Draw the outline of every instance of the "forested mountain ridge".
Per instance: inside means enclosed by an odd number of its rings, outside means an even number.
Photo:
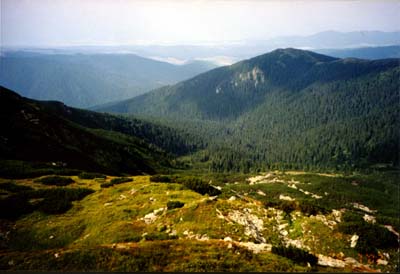
[[[1,114],[0,119],[2,126],[0,133],[0,160],[10,160],[27,162],[46,163],[60,163],[60,165],[68,168],[118,174],[124,173],[131,174],[153,173],[170,167],[172,156],[187,153],[193,149],[189,138],[170,128],[146,122],[136,119],[129,119],[72,108],[67,106],[60,102],[50,101],[38,101],[24,98],[10,90],[0,87],[0,104]]]
[[[106,111],[146,115],[171,119],[178,125],[181,119],[198,119],[221,123],[221,128],[208,143],[209,147],[198,156],[197,160],[208,162],[211,170],[220,171],[248,171],[280,166],[291,168],[326,168],[341,169],[363,167],[378,163],[399,164],[399,110],[400,64],[399,59],[365,60],[352,58],[340,59],[296,49],[281,49],[230,66],[215,69],[173,86],[167,86],[129,100],[118,103],[101,110]]]
[[[0,85],[13,90],[17,90],[24,96],[39,100],[54,100],[61,101],[68,105],[76,107],[88,107],[128,98],[141,94],[155,88],[185,80],[215,67],[212,63],[198,61],[182,65],[175,65],[146,58],[132,54],[43,54],[18,51],[16,52],[5,52],[0,58]]]
[[[399,66],[399,59],[391,59],[371,61],[354,59],[339,59],[306,51],[294,49],[281,49],[226,67],[217,68],[172,86],[167,86],[135,98],[102,108],[96,110],[123,113],[138,113],[158,116],[163,115],[174,117],[198,118],[215,120],[234,119],[247,111],[251,111],[265,100],[265,96],[271,92],[279,90],[293,92],[297,92],[311,85],[335,81],[344,81],[351,80],[364,75],[382,72]]]

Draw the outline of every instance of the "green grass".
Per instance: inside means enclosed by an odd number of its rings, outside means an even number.
[[[304,245],[310,247],[311,253],[332,256],[341,252],[357,259],[357,250],[350,248],[349,239],[351,235],[336,227],[331,229],[313,215],[322,213],[331,221],[330,209],[349,208],[348,212],[343,216],[344,223],[360,221],[363,214],[351,208],[350,202],[358,202],[377,210],[377,224],[387,224],[396,220],[391,214],[393,205],[376,203],[377,196],[364,200],[368,192],[373,196],[391,189],[386,198],[393,199],[396,194],[395,174],[374,174],[331,177],[313,174],[278,174],[279,178],[300,181],[298,187],[323,196],[324,191],[330,192],[321,199],[314,199],[282,183],[251,185],[240,179],[242,175],[233,176],[226,182],[213,180],[211,184],[222,186],[222,191],[216,200],[209,200],[209,194],[201,194],[186,187],[183,181],[196,175],[173,174],[164,176],[181,179],[174,182],[152,182],[151,176],[133,176],[130,181],[107,188],[102,188],[97,179],[83,179],[78,176],[71,177],[76,183],[63,187],[49,186],[26,179],[13,181],[0,179],[0,184],[8,196],[0,200],[0,204],[8,197],[21,197],[31,205],[36,205],[33,209],[8,222],[13,229],[8,235],[8,240],[2,242],[0,269],[25,270],[48,270],[81,271],[85,270],[106,271],[213,271],[339,271],[331,268],[308,268],[289,259],[267,252],[255,254],[243,247],[234,246],[228,248],[229,243],[222,240],[229,236],[235,241],[254,241],[253,237],[247,235],[243,225],[229,219],[229,214],[235,211],[244,212],[248,210],[264,222],[264,229],[261,233],[267,242],[275,246],[283,243],[277,230],[278,222],[265,203],[280,209],[284,202],[278,196],[283,194],[297,199],[281,222],[288,223],[286,230],[290,239],[301,239]],[[57,201],[69,200],[68,209],[56,214],[40,210],[40,205],[57,209]],[[153,222],[146,224],[143,218],[159,209]],[[376,246],[382,252],[389,252],[396,259],[396,252],[390,247]],[[333,200],[335,190],[344,195],[341,204]],[[393,258],[385,269],[393,270],[396,262]],[[314,212],[308,212],[308,206],[325,209]],[[182,206],[171,209],[171,202],[180,202]],[[354,180],[365,180],[356,187],[350,183]],[[126,249],[113,248],[113,244],[126,245]],[[205,236],[210,240],[198,241],[193,238]],[[23,203],[16,199],[14,211]],[[380,182],[381,177],[383,186],[379,188],[374,185]],[[236,194],[236,201],[227,199]],[[199,181],[207,181],[205,174]],[[345,188],[354,187],[346,194]],[[265,196],[258,194],[259,189],[264,192]],[[0,232],[7,233],[0,225]],[[226,219],[218,217],[220,212]],[[55,253],[59,254],[58,258],[53,257]],[[91,190],[82,192],[82,188]],[[7,205],[1,208],[11,208]]]

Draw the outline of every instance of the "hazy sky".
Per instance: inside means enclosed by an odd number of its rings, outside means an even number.
[[[273,36],[292,35],[308,35],[327,30],[348,31],[370,30],[395,31],[400,29],[400,1],[373,1],[364,0],[358,1],[346,0],[338,1],[320,0],[288,1],[247,0],[104,0],[1,0],[1,45],[44,46],[79,45],[92,45],[166,43],[178,44],[215,43],[251,39],[266,39]]]

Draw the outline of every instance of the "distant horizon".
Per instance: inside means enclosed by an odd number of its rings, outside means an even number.
[[[154,0],[150,1],[136,0],[88,0],[84,1],[74,0],[1,0],[1,46],[10,47],[122,46],[175,45],[223,46],[245,43],[249,41],[267,41],[275,37],[310,36],[323,32],[338,32],[342,33],[361,32],[399,32],[398,19],[400,12],[400,1],[359,1],[355,0],[347,1],[328,0],[324,1],[314,1],[238,0],[234,1],[220,0],[189,0],[185,1],[173,0]]]
[[[233,46],[242,46],[247,44],[251,42],[267,42],[276,39],[296,37],[303,37],[305,38],[314,36],[325,33],[338,33],[342,34],[359,33],[400,33],[400,29],[393,31],[369,30],[348,31],[350,32],[331,30],[322,31],[307,35],[294,35],[276,36],[263,39],[246,39],[242,40],[220,41],[204,41],[181,43],[176,43],[160,41],[150,41],[146,42],[142,41],[127,43],[119,43],[121,44],[114,43],[110,43],[76,44],[72,43],[68,44],[38,44],[34,45],[26,44],[1,44],[2,48],[16,48],[49,49],[66,48],[93,47],[91,48],[100,47],[130,47],[128,46],[137,47],[153,46],[166,47],[182,46],[203,47],[210,47]],[[400,45],[400,41],[397,43],[387,45],[387,46],[394,45]],[[367,47],[374,47],[374,45],[370,46],[364,46]]]

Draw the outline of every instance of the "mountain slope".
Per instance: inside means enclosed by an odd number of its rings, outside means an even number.
[[[1,126],[0,137],[0,160],[17,160],[31,162],[58,163],[69,168],[106,172],[114,174],[125,173],[131,174],[152,173],[170,165],[168,155],[177,154],[190,148],[187,140],[182,140],[178,133],[156,125],[133,119],[127,120],[110,115],[100,114],[68,107],[58,102],[44,102],[27,99],[1,86],[0,92]]]
[[[44,54],[24,52],[6,52],[4,56],[0,56],[0,84],[10,89],[20,91],[22,95],[30,98],[42,100],[57,100],[76,107],[86,107],[129,98],[143,93],[147,91],[167,84],[171,84],[189,78],[215,67],[209,63],[201,62],[195,62],[180,66],[148,59],[131,54]]]
[[[277,50],[270,53],[237,63],[231,66],[218,68],[172,86],[167,86],[129,100],[110,105],[104,108],[97,108],[98,110],[122,113],[137,113],[155,115],[165,115],[177,117],[184,115],[188,117],[218,120],[236,118],[246,111],[250,111],[263,102],[265,95],[272,91],[277,90],[296,92],[316,83],[351,80],[364,75],[377,73],[398,67],[398,59],[370,61],[350,59],[343,60],[318,54],[312,52],[293,49]]]
[[[169,117],[178,123],[181,118],[210,120],[223,123],[225,128],[221,128],[214,139],[210,140],[207,150],[198,158],[208,162],[211,169],[218,171],[241,170],[245,171],[284,166],[291,168],[304,168],[315,167],[340,169],[360,167],[378,163],[399,164],[399,109],[400,66],[399,59],[376,60],[372,61],[356,59],[339,59],[301,50],[285,49],[276,51],[226,67],[218,68],[173,86],[164,87],[141,96],[112,105],[102,111],[121,112],[163,117]]]

